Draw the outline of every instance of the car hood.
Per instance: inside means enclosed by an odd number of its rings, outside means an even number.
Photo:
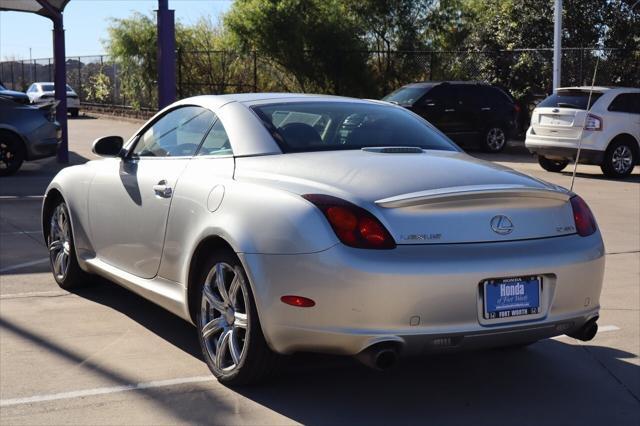
[[[357,150],[299,153],[240,158],[237,159],[236,178],[265,181],[293,192],[301,194],[315,191],[340,196],[356,201],[372,201],[409,193],[446,188],[485,185],[512,185],[538,189],[556,190],[558,187],[522,174],[506,167],[474,158],[464,153],[447,151],[426,150],[422,153],[380,153]]]

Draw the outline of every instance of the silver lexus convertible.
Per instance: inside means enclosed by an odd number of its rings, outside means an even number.
[[[62,170],[48,187],[43,205],[43,227],[55,279],[64,290],[91,283],[91,274],[102,275],[195,324],[205,359],[213,374],[226,385],[260,381],[275,372],[286,354],[306,351],[353,355],[374,368],[386,369],[400,356],[495,346],[521,346],[562,333],[586,341],[596,334],[604,264],[604,243],[587,204],[574,193],[497,165],[469,157],[425,120],[400,107],[382,102],[335,97],[288,94],[247,94],[194,97],[177,102],[154,116],[127,143],[115,136],[96,139],[92,150],[103,159]]]

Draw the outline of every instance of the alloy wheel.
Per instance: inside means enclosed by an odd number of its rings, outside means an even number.
[[[16,155],[12,148],[12,144],[0,140],[0,169],[12,169],[13,163],[16,159]]]
[[[614,149],[611,158],[612,165],[615,171],[619,174],[625,174],[633,165],[633,154],[628,146],[624,145],[620,145]]]
[[[486,140],[487,146],[493,151],[498,151],[502,149],[506,141],[506,137],[504,132],[500,127],[491,128],[487,133]]]
[[[218,371],[226,373],[233,371],[239,367],[244,356],[248,345],[249,329],[250,324],[248,316],[248,298],[247,285],[239,268],[235,268],[224,262],[215,264],[208,274],[203,285],[203,295],[201,304],[200,327],[201,336],[209,356],[214,366]]]
[[[50,259],[54,275],[58,281],[64,281],[69,269],[71,248],[71,234],[68,214],[63,204],[59,204],[55,209],[51,217],[49,233],[48,246]]]

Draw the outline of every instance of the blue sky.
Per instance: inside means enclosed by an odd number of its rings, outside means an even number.
[[[71,0],[65,9],[64,16],[66,35],[66,52],[68,56],[101,54],[104,50],[101,41],[107,38],[107,27],[111,17],[120,18],[129,16],[135,11],[148,14],[157,8],[157,0]],[[52,25],[50,20],[31,13],[0,12],[0,61],[8,58],[29,59],[29,47],[33,58],[46,58],[52,56]],[[184,23],[192,23],[202,16],[210,16],[214,21],[231,6],[232,0],[169,0],[169,7],[175,10],[176,18]]]

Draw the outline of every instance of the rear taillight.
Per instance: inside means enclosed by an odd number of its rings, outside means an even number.
[[[584,130],[597,131],[598,131],[602,130],[603,126],[603,122],[602,118],[593,114],[587,114],[584,127]]]
[[[387,230],[377,218],[367,211],[353,204],[339,198],[331,196],[319,194],[307,194],[302,197],[311,202],[321,210],[327,219],[333,230],[342,243],[350,247],[372,249],[392,249],[396,247],[395,242]]]
[[[580,197],[576,195],[570,199],[576,228],[578,234],[583,237],[591,235],[596,231],[597,227],[595,219],[591,211],[585,201]]]

